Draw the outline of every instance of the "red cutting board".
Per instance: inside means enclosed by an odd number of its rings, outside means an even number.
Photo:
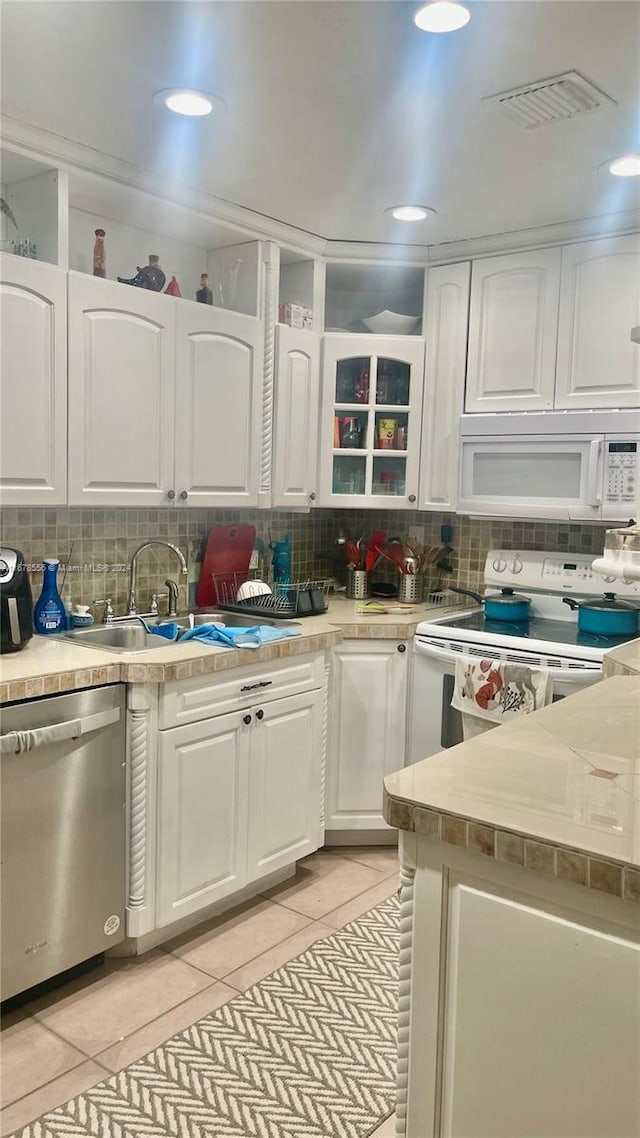
[[[202,564],[196,597],[198,607],[214,605],[230,600],[235,602],[235,589],[248,578],[249,565],[256,535],[255,527],[250,525],[236,525],[226,526],[218,525],[210,531]]]

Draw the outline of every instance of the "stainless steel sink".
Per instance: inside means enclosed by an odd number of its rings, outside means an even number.
[[[147,633],[143,626],[135,618],[130,621],[101,625],[94,625],[88,628],[79,628],[65,634],[68,638],[81,645],[121,653],[131,653],[168,647],[178,641],[171,641],[161,636]],[[297,622],[285,621],[276,621],[272,619],[217,611],[197,612],[192,613],[195,626],[216,622],[230,628],[252,627],[257,624],[291,626]],[[180,613],[175,622],[183,629],[188,629],[190,625],[190,613]],[[172,622],[166,618],[145,618],[149,626]]]
[[[149,634],[138,622],[129,624],[110,624],[77,629],[67,633],[66,636],[75,642],[85,646],[117,652],[136,652],[159,648],[167,646],[170,642],[162,637]]]

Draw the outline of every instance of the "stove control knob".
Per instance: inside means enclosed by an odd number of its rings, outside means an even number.
[[[8,575],[9,571],[9,565],[4,559],[0,559],[0,577],[4,577]]]
[[[504,572],[507,567],[507,563],[502,556],[499,556],[493,560],[492,566],[495,572],[499,573]]]
[[[515,557],[511,565],[511,570],[515,575],[521,572],[523,568],[523,562],[519,557]]]

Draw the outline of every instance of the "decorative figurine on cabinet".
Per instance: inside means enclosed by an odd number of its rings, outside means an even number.
[[[105,230],[101,228],[95,229],[95,239],[93,253],[93,275],[102,278],[106,278],[106,259],[105,244],[104,240],[105,236]]]
[[[118,277],[119,282],[156,291],[162,291],[166,281],[166,277],[163,271],[159,265],[159,255],[149,255],[149,263],[145,268],[137,267],[137,274],[132,278],[127,279]]]
[[[209,278],[208,273],[202,273],[200,277],[200,286],[196,293],[196,300],[201,303],[212,305],[213,303],[213,296],[212,291],[209,286]]]
[[[182,295],[179,284],[175,276],[172,276],[170,281],[165,290],[165,294],[177,297],[181,297]]]

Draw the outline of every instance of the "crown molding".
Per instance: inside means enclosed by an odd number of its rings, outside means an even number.
[[[275,241],[293,250],[309,256],[323,256],[327,241],[320,237],[275,219],[179,183],[153,175],[134,164],[2,114],[0,118],[0,139],[7,147],[24,156],[47,163],[66,172],[122,185],[163,200],[170,201],[229,228],[231,239],[252,240],[262,239]]]
[[[631,232],[640,231],[640,209],[613,213],[536,227],[470,238],[433,245],[356,242],[328,239],[174,181],[157,177],[135,164],[0,113],[0,141],[15,152],[75,175],[135,190],[144,195],[180,206],[198,216],[229,229],[230,243],[243,240],[269,240],[303,257],[325,258],[334,262],[383,264],[403,262],[415,266],[433,266],[515,251]]]
[[[429,265],[434,267],[445,264],[544,246],[552,246],[640,231],[640,209],[601,215],[526,229],[511,231],[436,245],[429,248]]]
[[[426,245],[339,241],[328,239],[325,243],[325,255],[327,259],[336,262],[356,263],[360,262],[385,264],[391,262],[395,264],[401,262],[411,265],[425,267],[429,261],[430,247]]]

